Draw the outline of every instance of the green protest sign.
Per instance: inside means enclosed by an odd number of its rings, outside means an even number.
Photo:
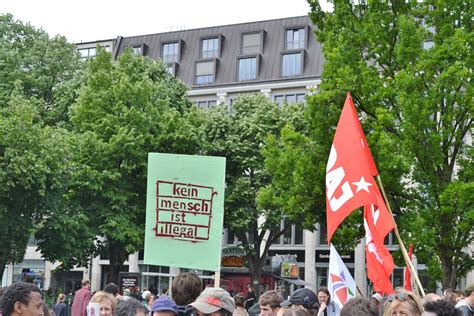
[[[221,157],[196,156],[168,154],[149,153],[148,160],[146,218],[144,264],[150,264],[216,271],[220,270],[223,221],[224,187],[226,158]]]

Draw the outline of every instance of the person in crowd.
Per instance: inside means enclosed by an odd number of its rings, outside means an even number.
[[[149,310],[151,310],[151,308],[155,300],[156,300],[156,296],[152,293],[151,293],[147,296],[146,300],[146,303]]]
[[[303,308],[310,312],[314,310],[318,310],[320,306],[318,302],[318,299],[315,293],[311,290],[306,288],[295,290],[288,300],[281,302],[280,306],[284,308]]]
[[[319,316],[339,316],[340,314],[340,310],[339,305],[334,303],[331,299],[329,291],[326,287],[322,287],[317,291],[317,295],[318,301],[320,305],[318,313]]]
[[[0,287],[0,316],[2,316],[2,307],[1,305],[3,304],[1,304],[4,291],[5,291],[5,288],[4,287]]]
[[[86,309],[87,311],[87,306],[91,298],[90,285],[90,281],[88,280],[83,280],[81,284],[82,288],[80,289],[75,293],[72,305],[71,312],[71,316],[86,316],[87,314]]]
[[[191,303],[195,301],[200,294],[202,289],[202,284],[200,279],[197,274],[188,272],[178,274],[173,280],[172,283],[172,292],[173,298],[176,303],[179,316],[191,316],[192,308],[187,306]]]
[[[456,314],[455,310],[454,305],[444,300],[435,300],[437,301],[432,301],[424,303],[424,310],[422,314],[422,316],[455,316]]]
[[[148,301],[148,296],[152,294],[150,290],[149,292],[149,290],[145,288],[143,292],[142,293],[142,300],[146,302]]]
[[[293,307],[285,309],[282,315],[283,316],[314,316],[316,312],[316,310],[309,310],[296,306]]]
[[[122,301],[123,300],[127,300],[131,298],[131,293],[130,289],[126,288],[123,291]]]
[[[473,316],[474,314],[474,283],[467,285],[464,291],[464,299],[462,299],[455,305],[456,311],[458,316]]]
[[[117,302],[116,298],[111,294],[103,291],[97,291],[92,297],[90,301],[90,303],[99,303],[100,305],[99,309],[100,311],[100,316],[113,316],[115,312],[116,308]]]
[[[142,300],[142,294],[140,290],[140,287],[136,286],[138,287],[133,287],[129,290],[131,290],[131,294],[130,296],[141,302]]]
[[[463,293],[460,292],[460,291],[450,288],[448,288],[444,290],[442,299],[454,305],[456,305],[462,298],[463,300]]]
[[[234,312],[235,308],[235,302],[228,292],[220,288],[212,287],[208,287],[197,297],[196,301],[190,304],[196,311],[196,316],[232,316]]]
[[[168,288],[162,288],[162,290],[160,296],[163,295],[168,295]]]
[[[379,316],[379,311],[375,302],[368,298],[362,297],[358,297],[349,300],[343,307],[340,312],[340,316]]]
[[[52,316],[52,314],[47,305],[45,302],[43,302],[42,307],[42,315],[45,316]]]
[[[161,295],[153,304],[151,308],[151,311],[152,315],[150,316],[178,316],[178,312],[176,303],[168,296],[166,295]]]
[[[425,305],[426,303],[436,301],[441,299],[442,297],[435,293],[427,293],[421,300],[422,304]]]
[[[64,293],[60,293],[57,298],[56,303],[53,307],[53,310],[55,314],[55,316],[68,316],[67,305],[65,302],[66,296]]]
[[[400,289],[396,293],[389,296],[386,303],[384,310],[384,316],[421,316],[423,311],[423,307],[420,298],[412,292]]]
[[[5,289],[1,302],[2,316],[38,316],[43,315],[43,302],[40,290],[38,287],[33,284],[24,282],[17,282]]]
[[[234,296],[235,305],[235,309],[233,315],[234,316],[249,316],[248,312],[247,311],[244,306],[245,301],[245,297],[243,293],[240,293]]]
[[[146,306],[145,306],[139,301],[133,298],[130,299],[125,301],[122,300],[118,302],[116,309],[115,316],[146,316],[149,312],[149,311]]]
[[[118,300],[122,300],[122,297],[119,292],[119,286],[113,283],[109,283],[104,287],[103,291],[112,295]]]
[[[283,301],[281,297],[276,291],[272,290],[264,293],[260,296],[259,300],[260,312],[260,316],[276,316],[280,307],[280,305]]]
[[[256,294],[254,290],[250,284],[248,284],[247,287],[248,292],[246,297],[245,300],[245,308],[248,309],[252,307],[256,302]]]

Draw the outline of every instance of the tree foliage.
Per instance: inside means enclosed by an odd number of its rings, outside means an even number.
[[[16,81],[21,81],[22,93],[30,100],[31,104],[37,108],[39,117],[48,124],[53,125],[63,119],[67,112],[65,107],[58,107],[57,99],[63,94],[64,89],[63,85],[75,78],[81,67],[75,45],[67,42],[64,37],[58,36],[51,38],[42,30],[16,20],[10,14],[0,15],[0,73],[1,83],[0,103],[6,104],[15,86]]]
[[[111,267],[110,280],[117,282],[118,274],[129,254],[142,249],[145,220],[146,182],[147,157],[149,152],[194,153],[200,149],[199,114],[191,109],[185,93],[185,87],[169,74],[163,64],[142,57],[134,56],[129,50],[115,62],[105,50],[100,49],[94,59],[88,62],[84,81],[76,103],[72,109],[71,121],[78,138],[75,160],[76,169],[72,176],[70,191],[68,192],[69,208],[54,220],[45,222],[41,233],[45,236],[57,232],[61,234],[55,248],[48,242],[40,244],[42,251],[52,258],[60,257],[64,267],[86,263],[90,255],[102,254],[109,258]]]
[[[317,1],[310,0],[312,20],[317,25],[316,36],[322,44],[326,61],[319,93],[311,97],[309,108],[310,138],[318,143],[314,155],[326,162],[337,121],[347,91],[351,92],[361,117],[363,126],[405,241],[414,243],[415,252],[422,261],[428,262],[430,257],[434,257],[443,270],[443,287],[455,287],[458,279],[474,267],[474,258],[463,251],[473,240],[472,177],[468,177],[467,170],[472,169],[472,148],[469,134],[472,129],[473,97],[472,93],[473,59],[472,5],[465,1],[354,2],[346,0],[334,1],[334,13],[323,12]],[[324,167],[320,164],[316,174],[318,179],[324,179]]]
[[[224,221],[227,228],[236,235],[246,251],[250,270],[255,287],[257,286],[270,245],[280,237],[289,226],[282,229],[280,222],[284,219],[300,223],[303,216],[299,213],[279,208],[266,208],[265,192],[261,193],[261,204],[257,203],[259,190],[263,189],[272,183],[272,179],[269,175],[265,166],[262,151],[269,136],[275,139],[280,137],[280,130],[288,124],[301,128],[301,115],[303,108],[302,104],[294,105],[288,105],[281,108],[261,94],[240,96],[233,104],[231,111],[224,105],[217,106],[206,113],[206,121],[204,127],[204,133],[206,140],[204,149],[206,154],[227,157],[226,176],[225,216]],[[308,222],[312,221],[311,217],[305,217]],[[261,251],[261,245],[265,245]]]

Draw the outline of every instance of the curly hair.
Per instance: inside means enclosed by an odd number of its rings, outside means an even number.
[[[270,290],[262,294],[259,299],[259,304],[263,306],[268,305],[273,309],[275,308],[279,308],[280,304],[283,300],[279,294],[274,290]]]
[[[29,305],[30,295],[31,292],[37,292],[41,294],[40,289],[35,285],[31,283],[22,282],[18,282],[8,287],[3,294],[2,303],[1,301],[2,309],[2,315],[11,315],[13,312],[15,303],[19,302],[25,305]]]
[[[446,301],[442,300],[436,300],[438,301],[434,301],[428,302],[424,305],[425,311],[430,312],[436,313],[439,316],[455,316],[456,314],[455,308],[454,305]]]

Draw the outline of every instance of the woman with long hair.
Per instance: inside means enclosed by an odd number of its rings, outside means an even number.
[[[64,293],[60,293],[58,296],[56,303],[53,307],[53,310],[55,314],[55,316],[67,316],[67,305],[65,302],[66,296]]]

